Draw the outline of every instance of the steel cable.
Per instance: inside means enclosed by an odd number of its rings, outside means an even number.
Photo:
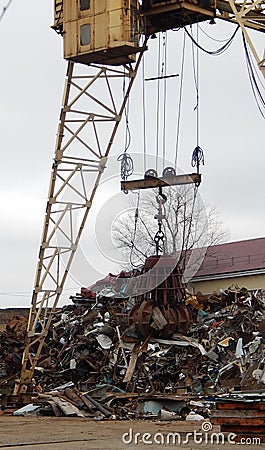
[[[1,21],[2,20],[4,16],[11,4],[13,0],[9,0],[6,6],[4,6],[0,15],[0,23]]]
[[[231,45],[234,38],[240,27],[238,25],[237,27],[232,35],[223,46],[216,50],[212,51],[210,51],[204,48],[193,38],[192,34],[188,31],[186,27],[184,27],[184,29],[187,34],[195,45],[201,50],[208,54],[212,55],[213,56],[217,56],[221,54],[228,49],[229,46]]]
[[[257,76],[256,74],[255,76],[255,71],[249,52],[245,38],[245,37],[242,31],[243,43],[245,51],[247,66],[248,73],[251,85],[252,90],[256,103],[261,114],[264,119],[265,117],[265,113],[263,109],[265,110],[265,100],[260,89],[258,85]]]
[[[185,60],[186,34],[184,34],[183,37],[183,41],[182,56],[180,80],[179,95],[178,111],[177,118],[176,140],[175,151],[175,159],[174,166],[175,164],[175,169],[177,169],[177,161],[179,146],[180,125],[181,115],[182,100],[183,92],[184,69]]]

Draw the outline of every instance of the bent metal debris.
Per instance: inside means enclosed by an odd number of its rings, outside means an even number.
[[[251,293],[245,288],[234,288],[207,296],[201,294],[193,295],[186,293],[183,305],[189,326],[186,330],[180,319],[175,329],[168,327],[169,317],[158,303],[153,303],[145,310],[145,327],[139,323],[139,307],[135,298],[119,295],[128,280],[124,275],[113,280],[111,276],[96,285],[95,291],[82,289],[81,293],[72,297],[73,303],[56,311],[36,368],[32,385],[30,389],[32,401],[22,410],[12,403],[9,396],[20,371],[27,321],[24,317],[14,316],[0,335],[0,385],[2,411],[17,414],[33,413],[46,415],[91,417],[97,420],[115,418],[157,418],[169,420],[178,419],[192,420],[210,418],[218,424],[224,424],[223,418],[225,406],[229,401],[230,420],[251,420],[253,430],[253,417],[258,421],[257,426],[264,429],[265,419],[265,367],[264,363],[265,337],[265,291],[261,289]],[[259,401],[260,409],[250,408]],[[245,406],[248,402],[248,414]]]

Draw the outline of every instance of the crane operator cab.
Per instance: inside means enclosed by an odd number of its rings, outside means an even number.
[[[119,65],[134,62],[136,53],[144,49],[140,45],[140,38],[144,35],[148,37],[154,33],[215,18],[215,0],[135,0],[55,0],[54,9],[54,29],[63,36],[64,48],[64,59],[85,64],[96,63],[111,65]]]
[[[114,65],[120,65],[135,61],[135,54],[140,51],[139,45],[140,37],[140,27],[139,4],[138,0],[77,0],[73,1],[65,0],[55,0],[54,23],[53,27],[57,32],[63,36],[64,44],[64,58],[72,61],[86,64],[95,63]]]

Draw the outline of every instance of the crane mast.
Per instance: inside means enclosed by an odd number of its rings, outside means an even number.
[[[19,389],[16,393],[21,392],[22,386],[26,387],[30,382],[54,313],[62,291],[90,209],[98,186],[107,163],[107,159],[141,60],[142,54],[140,51],[135,67],[116,68],[99,66],[90,66],[89,73],[76,74],[74,70],[76,65],[69,60],[67,71],[64,94],[57,136],[54,160],[50,181],[50,185],[36,275],[28,326],[25,350],[23,356],[21,378],[18,384]],[[127,82],[127,88],[121,97],[114,99],[113,90],[119,86],[121,93],[125,78]],[[94,97],[94,89],[102,94]]]
[[[250,1],[214,0],[183,1],[175,0],[95,0],[78,0],[74,2],[63,0],[55,0],[53,29],[63,37],[64,57],[68,62],[63,99],[58,128],[47,203],[28,325],[25,349],[23,354],[21,375],[15,386],[14,394],[19,394],[27,391],[31,383],[36,365],[62,292],[90,210],[110,153],[115,137],[144,53],[147,49],[148,38],[158,32],[217,18],[239,24],[260,69],[265,73],[265,60],[257,52],[247,30],[250,28],[261,32],[265,32],[265,0]]]

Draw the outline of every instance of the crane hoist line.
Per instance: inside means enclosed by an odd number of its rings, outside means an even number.
[[[265,32],[265,0],[257,0],[253,2],[242,0],[194,0],[190,1],[170,0],[54,0],[54,21],[52,28],[63,38],[63,54],[68,63],[62,105],[58,127],[54,158],[50,179],[50,185],[36,272],[20,379],[16,380],[14,394],[22,394],[30,390],[35,369],[56,308],[66,281],[99,184],[120,123],[124,113],[144,53],[147,49],[148,38],[158,33],[205,21],[212,21],[219,18],[239,25],[260,69],[264,71],[264,60],[258,53],[247,29],[252,29],[261,32]],[[164,186],[164,180],[156,177],[148,177],[135,183],[136,187]],[[181,175],[167,177],[166,184],[176,184],[189,182],[200,183],[198,172],[191,180]],[[130,189],[129,180],[123,189]]]

